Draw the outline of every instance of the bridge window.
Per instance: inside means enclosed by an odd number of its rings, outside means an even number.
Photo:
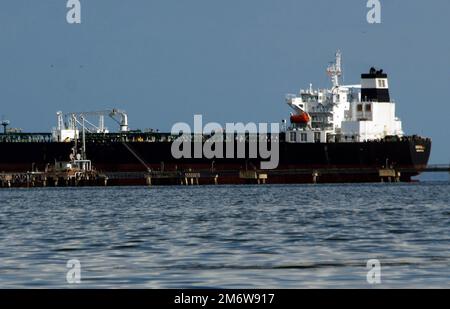
[[[303,142],[307,142],[307,134],[305,133],[301,133],[301,141]]]
[[[290,132],[290,141],[292,142],[296,142],[296,132]]]
[[[315,132],[314,135],[314,141],[316,142],[320,142],[321,138],[321,132]]]

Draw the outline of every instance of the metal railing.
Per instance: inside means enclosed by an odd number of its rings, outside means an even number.
[[[16,142],[18,143],[23,142],[27,143],[28,142],[41,142],[39,143],[51,142],[53,141],[52,134],[50,133],[9,133],[5,134],[0,134],[0,142]]]

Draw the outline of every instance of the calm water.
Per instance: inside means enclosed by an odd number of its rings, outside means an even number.
[[[246,287],[277,287],[292,288],[315,287],[373,287],[366,282],[366,260],[377,257],[381,263],[382,287],[450,287],[450,182],[439,181],[414,184],[327,185],[252,186],[95,188],[61,189],[24,189],[0,190],[0,287],[74,287],[66,282],[66,264],[69,259],[78,259],[81,264],[81,283],[76,287],[121,287],[154,288],[219,287],[223,288]]]

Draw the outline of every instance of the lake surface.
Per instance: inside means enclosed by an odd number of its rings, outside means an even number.
[[[90,288],[128,287],[133,288],[295,288],[318,287],[334,288],[347,287],[450,287],[450,181],[426,181],[407,184],[231,186],[176,187],[70,188],[18,189],[0,190],[0,288],[32,287],[67,288],[73,287]],[[378,259],[381,264],[381,285],[370,285],[366,279],[368,259]],[[78,259],[81,265],[81,284],[69,284],[66,280],[67,260]]]

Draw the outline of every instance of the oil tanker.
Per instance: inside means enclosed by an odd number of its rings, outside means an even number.
[[[242,125],[243,131],[214,128],[207,133],[176,129],[166,133],[155,130],[129,130],[127,113],[118,109],[93,112],[57,113],[57,126],[49,133],[26,133],[8,128],[9,121],[2,121],[4,130],[0,137],[0,176],[17,174],[38,175],[47,171],[95,171],[103,176],[110,185],[179,184],[233,184],[266,183],[272,184],[303,183],[410,181],[427,166],[431,148],[431,139],[415,135],[404,135],[402,124],[395,111],[396,103],[390,99],[388,76],[383,70],[372,68],[361,76],[361,84],[341,85],[341,52],[335,53],[335,61],[326,69],[333,85],[329,89],[313,89],[312,85],[296,94],[286,94],[286,102],[292,109],[289,121],[283,120],[277,130],[262,132],[251,130],[252,126]],[[109,132],[105,126],[105,117],[110,117],[118,123],[119,129],[115,132]],[[275,157],[269,165],[267,152]],[[92,121],[93,117],[98,118],[98,122]]]

